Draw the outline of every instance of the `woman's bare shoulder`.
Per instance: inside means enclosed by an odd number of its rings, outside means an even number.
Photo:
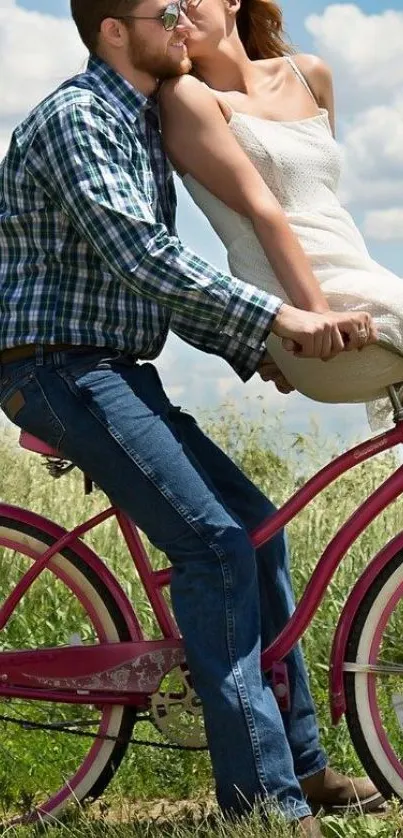
[[[179,116],[185,117],[188,113],[198,117],[199,121],[203,121],[206,116],[215,112],[222,115],[228,123],[231,115],[230,108],[222,101],[215,91],[196,78],[190,75],[185,75],[164,81],[159,92],[159,104],[164,127],[175,122]]]
[[[329,119],[333,135],[335,136],[335,116],[334,93],[332,72],[329,66],[324,60],[317,56],[308,54],[298,54],[292,57],[296,64],[306,79],[312,91],[319,106],[324,108],[328,111]]]
[[[197,109],[198,103],[208,95],[214,96],[205,85],[196,78],[188,74],[166,80],[162,84],[159,90],[158,98],[160,103],[164,107],[174,103],[180,103]]]
[[[311,54],[304,54],[300,53],[292,56],[293,59],[298,67],[310,83],[314,90],[328,85],[332,83],[332,72],[330,67],[321,57]]]

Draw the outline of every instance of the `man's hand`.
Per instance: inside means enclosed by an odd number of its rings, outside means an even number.
[[[376,342],[378,338],[376,328],[370,315],[366,312],[345,312],[341,313],[330,311],[323,314],[308,312],[283,304],[276,317],[272,329],[273,333],[282,338],[284,348],[302,358],[317,358],[325,361],[334,357],[342,351],[346,350],[361,349],[368,345]]]
[[[295,389],[287,380],[271,357],[269,353],[266,353],[256,369],[264,382],[273,381],[278,391],[284,394],[287,394],[295,390]]]

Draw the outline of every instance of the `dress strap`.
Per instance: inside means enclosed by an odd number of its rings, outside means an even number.
[[[284,56],[286,61],[287,61],[308,92],[317,105],[317,100],[306,78],[294,60],[289,56]]]

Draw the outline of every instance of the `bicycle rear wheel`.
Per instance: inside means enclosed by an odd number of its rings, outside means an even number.
[[[121,706],[94,707],[0,698],[0,794],[1,820],[9,824],[51,820],[57,817],[71,804],[98,797],[114,775],[125,753],[135,720],[135,711]],[[7,651],[79,643],[116,642],[130,640],[130,634],[123,615],[106,585],[72,548],[66,548],[55,556],[21,601],[4,630],[0,634],[0,651]],[[48,533],[23,522],[0,517],[0,596],[3,601],[35,558],[43,553],[54,540]],[[52,731],[24,728],[15,723],[22,720],[54,725]],[[88,734],[88,738],[70,735],[56,729],[59,724],[67,725],[73,729]],[[118,737],[120,742],[97,739],[96,735]]]
[[[397,796],[403,799],[403,551],[399,551],[388,563],[370,588],[359,607],[348,639],[346,661],[353,665],[377,667],[376,672],[354,671],[344,673],[347,705],[346,718],[352,740],[363,765],[372,780],[385,797]]]

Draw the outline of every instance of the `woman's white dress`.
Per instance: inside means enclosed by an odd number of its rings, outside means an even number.
[[[386,386],[403,381],[403,280],[371,259],[363,239],[350,214],[343,209],[337,196],[341,167],[341,152],[331,132],[327,111],[322,108],[316,116],[296,121],[274,121],[233,111],[229,124],[231,131],[281,205],[311,264],[315,275],[333,310],[365,310],[371,312],[378,329],[381,343],[358,352],[343,353],[328,362],[301,359],[283,350],[281,340],[270,334],[267,349],[287,378],[298,391],[313,399],[324,402],[369,402],[369,417],[373,427],[384,426],[389,418],[390,406],[386,394]],[[232,211],[191,176],[185,175],[182,182],[208,219],[227,249],[229,267],[233,275],[268,291],[287,301],[287,296],[278,281],[248,219]],[[287,59],[309,91],[307,83],[294,62]]]

